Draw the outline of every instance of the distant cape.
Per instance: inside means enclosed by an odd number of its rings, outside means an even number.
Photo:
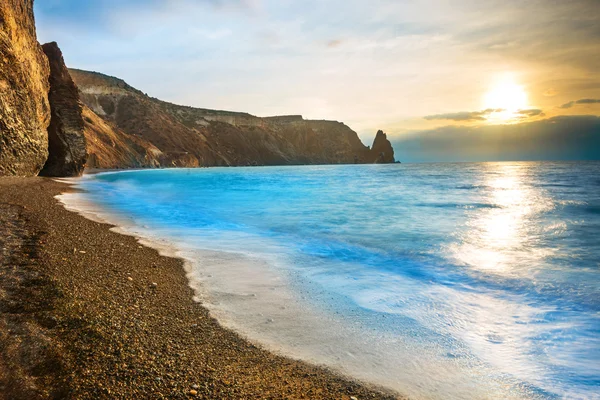
[[[371,149],[363,144],[356,133],[344,124],[336,121],[306,120],[300,115],[279,116],[262,118],[245,113],[196,108],[172,104],[148,96],[120,79],[94,72],[71,69],[70,73],[79,89],[81,100],[87,108],[85,122],[89,153],[88,166],[99,168],[235,166],[370,163],[383,163],[394,162],[393,148],[383,132],[379,131]]]

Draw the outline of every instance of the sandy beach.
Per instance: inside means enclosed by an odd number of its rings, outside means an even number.
[[[193,291],[189,287],[181,260],[159,256],[157,251],[140,245],[135,238],[112,232],[109,225],[94,222],[64,209],[53,196],[69,190],[68,185],[44,178],[0,178],[0,399],[74,398],[99,398],[310,399],[392,399],[396,396],[340,376],[328,370],[273,354],[260,348],[219,325],[200,304],[193,301]]]

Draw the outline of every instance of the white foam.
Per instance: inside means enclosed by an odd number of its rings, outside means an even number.
[[[206,241],[172,241],[166,233],[138,226],[133,219],[114,215],[87,200],[81,193],[66,193],[56,197],[69,209],[95,221],[114,225],[112,231],[136,237],[142,244],[157,249],[161,255],[183,258],[190,286],[195,292],[195,300],[201,302],[221,324],[238,332],[252,341],[281,354],[328,367],[359,380],[379,385],[415,399],[445,399],[524,398],[525,393],[502,381],[490,377],[493,372],[473,359],[444,357],[445,348],[431,347],[417,337],[403,337],[367,327],[313,306],[303,297],[312,296],[311,292],[297,292],[284,256],[279,257],[276,246],[266,239],[240,236],[231,240],[261,240],[256,246],[273,247],[272,258],[245,252],[223,251],[217,242],[209,249]]]

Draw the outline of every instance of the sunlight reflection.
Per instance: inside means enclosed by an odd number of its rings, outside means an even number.
[[[526,176],[530,173],[527,164],[490,163],[482,178],[484,185],[488,188],[486,192],[484,202],[492,207],[478,211],[468,223],[469,229],[454,250],[456,258],[477,270],[505,274],[519,274],[523,267],[537,265],[541,260],[549,255],[549,250],[542,250],[532,245],[539,235],[534,220],[540,213],[553,207],[552,201],[547,198],[541,190],[523,182],[531,180]]]

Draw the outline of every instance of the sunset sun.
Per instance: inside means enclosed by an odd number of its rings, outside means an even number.
[[[514,117],[515,113],[519,110],[527,108],[528,102],[527,94],[522,86],[518,84],[511,78],[507,77],[495,83],[485,95],[484,100],[484,107],[487,109],[495,109],[500,111],[495,112],[490,115],[490,119],[499,120],[508,120]]]

